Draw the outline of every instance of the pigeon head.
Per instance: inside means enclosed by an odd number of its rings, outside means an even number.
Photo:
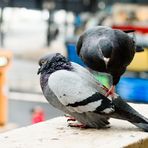
[[[58,70],[66,69],[69,70],[71,69],[71,64],[64,56],[59,53],[55,53],[53,54],[49,54],[43,57],[39,60],[39,64],[40,68],[38,69],[38,73],[36,74],[41,74],[39,73],[44,74],[42,73],[50,74]]]

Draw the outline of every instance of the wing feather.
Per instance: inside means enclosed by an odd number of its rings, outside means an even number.
[[[102,98],[97,89],[89,84],[89,81],[87,81],[81,77],[75,72],[64,70],[60,70],[55,72],[49,77],[48,84],[50,88],[54,93],[62,104],[67,107],[68,110],[72,112],[76,112],[80,113],[87,112],[95,112],[97,111],[99,106],[103,106],[102,102],[106,103],[106,102],[102,101]],[[108,108],[110,108],[110,103],[107,102],[108,103],[107,107]],[[105,108],[102,108],[102,110],[99,110],[100,112],[107,108]],[[109,102],[110,102],[110,100],[106,98]]]

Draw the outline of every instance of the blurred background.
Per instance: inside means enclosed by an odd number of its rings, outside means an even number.
[[[46,101],[41,92],[39,81],[39,76],[37,75],[38,65],[38,60],[42,55],[53,52],[59,52],[68,57],[72,61],[76,62],[84,66],[83,62],[79,58],[76,53],[76,43],[79,36],[85,29],[98,25],[105,25],[113,28],[125,30],[128,29],[133,29],[137,32],[130,34],[134,37],[137,44],[144,47],[144,52],[136,53],[133,61],[128,68],[126,73],[121,78],[120,82],[116,88],[116,92],[120,94],[127,101],[139,103],[148,103],[148,0],[121,0],[120,2],[116,0],[26,0],[0,0],[0,133],[10,129],[37,123],[64,114],[49,105]],[[110,86],[110,81],[107,75],[96,73],[95,77],[108,87]]]

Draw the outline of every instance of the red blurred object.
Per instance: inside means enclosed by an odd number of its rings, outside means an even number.
[[[143,33],[143,34],[148,33],[148,27],[135,26],[131,25],[113,25],[112,28],[114,29],[127,30],[134,30],[138,32]]]
[[[38,123],[44,121],[45,121],[45,115],[44,111],[41,107],[37,107],[33,109],[32,112],[32,124]]]

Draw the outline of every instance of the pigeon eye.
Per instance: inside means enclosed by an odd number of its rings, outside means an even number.
[[[47,61],[43,60],[41,60],[39,64],[41,67],[44,63],[45,65]]]

